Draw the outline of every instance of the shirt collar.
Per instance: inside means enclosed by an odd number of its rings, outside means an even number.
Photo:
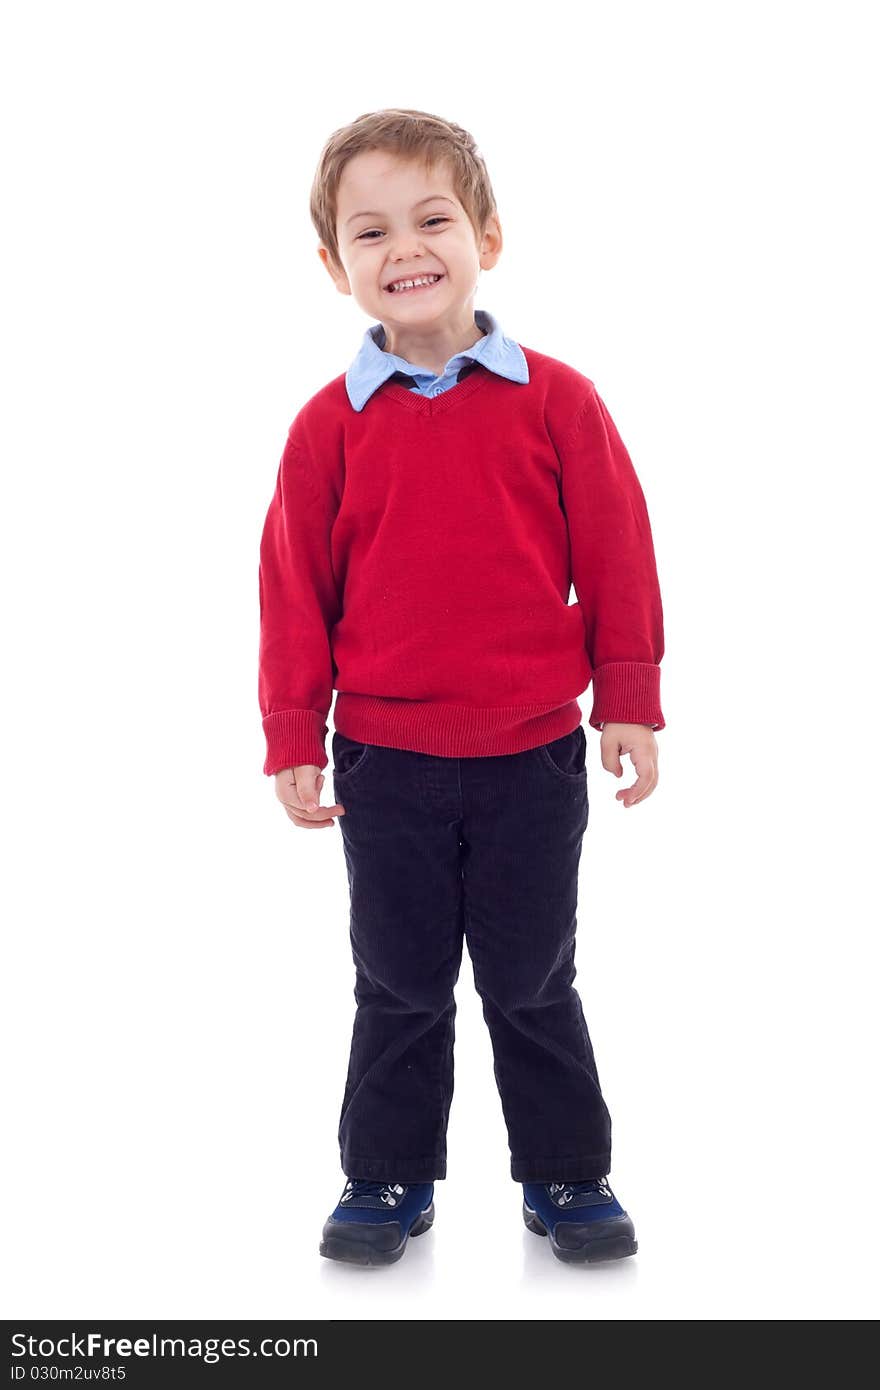
[[[346,388],[352,407],[360,413],[373,393],[390,377],[401,372],[413,377],[420,387],[432,382],[446,383],[447,378],[455,378],[467,361],[478,362],[484,367],[512,381],[527,383],[529,379],[528,365],[522,349],[518,343],[504,335],[499,322],[492,314],[477,308],[474,312],[474,322],[485,333],[475,344],[448,360],[441,377],[383,349],[385,333],[382,323],[375,323],[365,331],[360,348],[345,377]]]

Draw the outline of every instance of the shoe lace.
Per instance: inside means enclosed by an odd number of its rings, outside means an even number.
[[[573,1200],[574,1196],[592,1193],[598,1193],[609,1198],[613,1196],[606,1177],[602,1178],[564,1183],[552,1183],[548,1185],[551,1197],[559,1204],[566,1204]]]
[[[405,1189],[403,1185],[377,1181],[353,1179],[348,1179],[341,1199],[344,1203],[356,1197],[369,1196],[377,1196],[389,1206],[396,1206]]]

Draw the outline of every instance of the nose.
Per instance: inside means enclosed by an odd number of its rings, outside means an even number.
[[[390,243],[389,258],[394,263],[401,261],[411,260],[416,256],[423,256],[423,248],[419,239],[411,236],[407,237],[402,236],[396,240],[392,239]]]

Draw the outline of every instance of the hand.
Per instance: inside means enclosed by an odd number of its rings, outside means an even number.
[[[603,767],[618,777],[624,775],[619,753],[629,754],[633,766],[637,774],[637,781],[629,787],[617,790],[616,799],[628,807],[638,803],[651,794],[658,782],[658,745],[651,727],[643,724],[617,723],[606,722],[601,732],[600,753]]]
[[[275,791],[289,818],[298,826],[311,829],[328,828],[334,824],[334,816],[346,814],[343,806],[337,804],[327,807],[320,807],[320,796],[325,777],[317,765],[301,765],[275,773]]]

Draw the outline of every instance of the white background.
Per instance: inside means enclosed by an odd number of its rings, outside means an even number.
[[[876,1151],[877,447],[876,65],[865,4],[541,4],[407,10],[388,5],[194,4],[37,4],[6,9],[2,35],[3,217],[4,1033],[4,1316],[138,1318],[838,1319],[875,1317]],[[395,104],[435,112],[470,128],[489,166],[506,241],[500,266],[482,276],[477,299],[517,341],[572,363],[594,381],[630,450],[650,508],[666,621],[659,787],[646,803],[624,811],[588,728],[591,812],[581,869],[578,980],[614,1125],[613,1185],[636,1222],[640,1254],[616,1265],[572,1270],[524,1229],[469,958],[462,965],[448,1179],[437,1186],[435,1227],[390,1270],[358,1271],[318,1257],[320,1230],[342,1187],[335,1136],[354,1006],[341,832],[296,830],[273,797],[257,704],[258,544],[288,426],[307,397],[350,364],[370,319],[334,289],[317,256],[307,197],[323,140],[362,112]]]

